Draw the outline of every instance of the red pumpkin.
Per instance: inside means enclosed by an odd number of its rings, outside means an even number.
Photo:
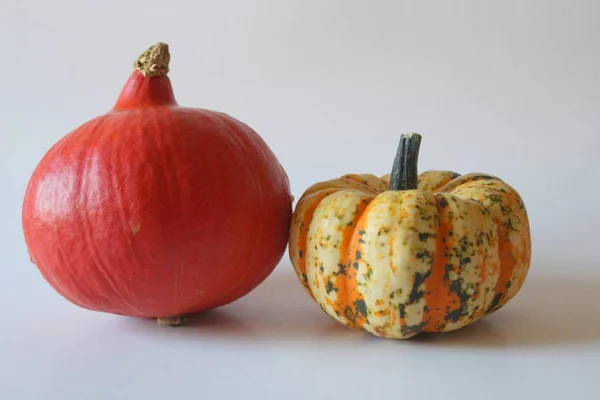
[[[245,124],[223,113],[178,106],[167,73],[170,58],[167,45],[159,42],[141,56],[112,110],[86,123],[64,137],[50,149],[37,166],[27,188],[23,208],[23,229],[31,259],[54,289],[71,302],[87,309],[130,316],[159,318],[161,324],[180,324],[183,316],[230,303],[251,291],[269,275],[282,257],[287,243],[292,201],[287,175],[275,156],[260,136]]]

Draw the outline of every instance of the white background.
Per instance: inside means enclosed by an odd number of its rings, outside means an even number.
[[[0,137],[1,194],[0,201],[0,399],[147,399],[182,398],[349,399],[404,398],[477,399],[597,397],[597,375],[600,370],[600,265],[597,254],[600,226],[599,203],[600,93],[600,2],[596,0],[548,1],[308,1],[132,1],[0,0]],[[388,341],[344,329],[313,304],[293,276],[287,255],[270,279],[245,298],[200,318],[192,326],[180,329],[159,328],[154,323],[80,310],[54,293],[28,261],[20,224],[20,209],[27,180],[42,155],[59,138],[83,122],[111,108],[138,54],[157,41],[169,42],[172,55],[170,74],[179,104],[228,112],[253,127],[272,147],[289,174],[296,197],[311,183],[350,172],[388,173],[400,133],[414,131],[423,134],[419,169],[451,169],[461,172],[482,171],[498,175],[515,187],[525,199],[532,225],[533,259],[530,275],[521,293],[505,309],[459,332],[407,341]]]

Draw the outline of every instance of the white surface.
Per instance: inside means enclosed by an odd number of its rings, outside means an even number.
[[[3,38],[0,89],[0,162],[3,186],[0,201],[0,250],[2,265],[0,280],[0,399],[123,399],[204,398],[329,399],[412,398],[477,399],[597,397],[596,377],[600,369],[600,268],[597,251],[600,228],[597,150],[600,146],[600,1],[377,1],[198,1],[192,2],[2,0],[0,11],[0,33]],[[385,173],[389,169],[400,133],[415,130],[424,136],[419,168],[483,171],[499,175],[520,191],[530,214],[534,245],[532,271],[521,293],[507,307],[471,327],[455,333],[402,342],[380,340],[339,326],[310,301],[292,275],[287,257],[268,280],[248,296],[181,329],[163,329],[152,323],[79,310],[54,293],[27,259],[20,226],[20,208],[26,183],[39,158],[63,134],[112,106],[129,73],[133,59],[150,44],[160,40],[171,44],[173,84],[180,104],[222,110],[252,125],[272,147],[288,171],[296,197],[312,182],[349,172]]]
[[[238,302],[198,318],[190,327],[164,328],[152,322],[91,313],[69,306],[32,276],[23,285],[32,296],[24,299],[14,293],[9,296],[14,303],[3,322],[0,391],[2,399],[156,399],[184,397],[226,399],[372,399],[393,397],[416,399],[539,399],[596,398],[600,351],[600,276],[583,257],[558,257],[542,261],[539,257],[522,292],[504,309],[461,331],[398,342],[348,330],[324,314],[308,297],[291,273],[289,264],[283,264],[263,285]],[[573,253],[574,246],[564,251]]]

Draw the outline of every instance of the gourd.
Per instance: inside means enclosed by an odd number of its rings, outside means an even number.
[[[339,178],[314,184],[302,194],[294,211],[290,231],[289,256],[298,278],[310,295],[328,315],[348,327],[364,330],[381,337],[405,339],[423,332],[447,332],[466,326],[499,309],[515,296],[522,286],[529,269],[531,254],[530,228],[525,205],[517,191],[499,178],[488,174],[474,173],[463,175],[449,171],[428,171],[418,175],[417,165],[421,136],[417,134],[402,135],[391,175],[380,177],[370,174],[349,174]]]
[[[163,325],[181,325],[185,316],[232,302],[250,292],[272,272],[286,250],[292,206],[288,177],[275,155],[262,138],[249,126],[221,112],[184,107],[177,104],[168,74],[170,55],[167,44],[157,43],[140,56],[114,107],[106,113],[87,122],[62,138],[46,153],[33,172],[26,191],[22,213],[23,230],[30,257],[49,284],[69,301],[87,309],[129,316],[155,318]]]

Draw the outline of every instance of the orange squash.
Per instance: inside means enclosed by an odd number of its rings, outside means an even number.
[[[186,316],[228,304],[246,295],[268,277],[283,256],[287,243],[292,204],[287,174],[265,141],[252,128],[231,116],[216,111],[187,107],[177,104],[169,76],[170,51],[166,43],[157,43],[140,56],[113,109],[85,123],[60,139],[39,162],[29,182],[24,200],[22,217],[25,240],[32,260],[48,283],[67,300],[86,309],[134,317],[157,318],[160,325],[180,325]]]
[[[402,137],[391,175],[382,176],[349,174],[339,178],[314,184],[303,193],[294,211],[290,231],[289,254],[298,277],[308,292],[327,314],[348,327],[365,330],[377,336],[404,339],[423,332],[447,332],[463,327],[502,307],[521,289],[529,269],[531,254],[530,227],[524,203],[517,191],[497,177],[479,173],[463,175],[448,171],[428,171],[417,175],[417,161],[421,138],[418,134],[407,134]]]

